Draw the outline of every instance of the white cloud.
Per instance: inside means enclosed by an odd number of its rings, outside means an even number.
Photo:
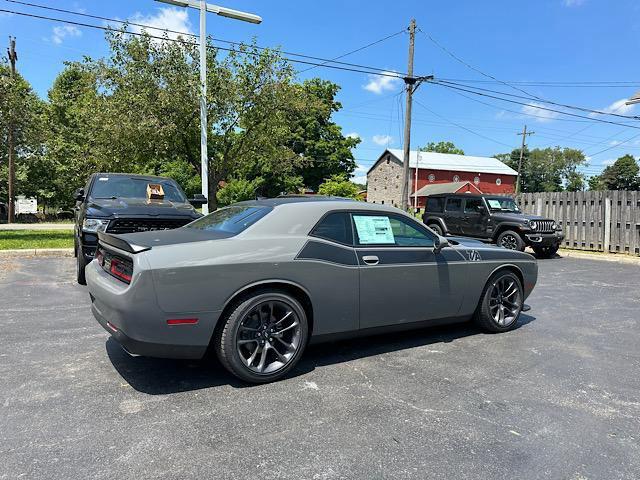
[[[362,87],[366,90],[372,92],[376,94],[380,94],[386,91],[396,90],[401,82],[401,80],[399,77],[389,76],[388,75],[397,75],[397,73],[392,71],[386,71],[382,73],[388,74],[386,75],[369,75],[369,82]]]
[[[361,138],[360,134],[356,132],[350,132],[352,133],[348,133],[344,136],[348,138],[359,139]]]
[[[610,142],[609,141],[609,146],[615,146],[620,144],[622,142],[618,140],[614,140]]]
[[[369,168],[358,164],[354,172],[354,175],[359,174],[365,174],[368,172]]]
[[[553,120],[559,116],[559,113],[548,110],[542,109],[542,105],[538,104],[534,102],[532,102],[524,106],[523,106],[521,110],[524,114],[534,116],[536,121],[543,122],[548,122]]]
[[[582,5],[583,4],[585,0],[563,0],[563,4],[568,7],[577,7]]]
[[[65,38],[70,37],[79,37],[82,35],[82,31],[75,26],[71,25],[64,25],[62,26],[57,26],[53,27],[51,36],[50,40],[54,43],[58,45],[62,44]]]
[[[631,113],[635,106],[634,104],[630,105],[625,105],[628,100],[627,98],[623,98],[614,102],[608,106],[599,110],[607,113],[626,114]],[[590,112],[589,116],[596,116],[599,114],[591,113]]]
[[[158,36],[165,35],[162,31],[156,29],[166,29],[185,33],[186,34],[193,34],[191,24],[188,15],[187,9],[174,8],[168,7],[163,7],[158,9],[155,14],[144,15],[140,13],[136,13],[128,19],[133,22],[147,25],[155,28],[145,29],[132,25],[130,27],[132,31],[139,33],[144,30],[151,35]],[[173,39],[180,37],[180,34],[167,33],[168,38]]]
[[[367,177],[365,176],[355,176],[357,177],[352,177],[351,180],[354,183],[361,184],[365,185],[367,182]]]
[[[386,146],[392,143],[393,142],[393,138],[391,136],[387,135],[374,135],[372,138],[373,142],[378,145],[382,146]]]
[[[609,166],[614,164],[616,160],[616,159],[611,158],[613,159],[607,159],[603,161],[602,160],[602,165],[605,166]]]

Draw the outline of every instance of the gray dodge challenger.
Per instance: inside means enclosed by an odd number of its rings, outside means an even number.
[[[309,342],[473,320],[490,333],[512,330],[537,279],[537,263],[533,256],[467,239],[441,237],[402,211],[389,206],[329,197],[287,197],[238,203],[218,210],[179,229],[116,235],[100,233],[96,258],[87,266],[86,275],[94,317],[130,354],[170,358],[202,358],[208,350],[215,351],[222,364],[233,374],[248,382],[262,383],[279,379],[295,366]]]

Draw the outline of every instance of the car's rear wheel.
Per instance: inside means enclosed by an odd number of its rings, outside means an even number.
[[[81,247],[77,246],[75,251],[76,259],[76,277],[78,284],[82,285],[86,285],[86,279],[85,275],[86,261],[83,253]]]
[[[517,275],[511,271],[503,270],[493,275],[484,287],[474,319],[477,324],[486,331],[493,332],[502,332],[507,331],[515,327],[523,306],[524,298],[522,285]]]
[[[243,380],[254,383],[265,383],[277,380],[286,375],[296,364],[304,351],[309,335],[307,318],[304,308],[296,299],[286,292],[278,290],[261,290],[244,297],[234,304],[225,317],[220,320],[222,324],[214,340],[216,353],[223,366],[233,374]]]
[[[440,225],[436,223],[431,223],[427,226],[437,234],[441,236],[444,236],[444,233]]]
[[[524,251],[525,247],[525,244],[519,234],[514,231],[510,230],[504,230],[498,237],[496,242],[498,245],[508,249],[515,250]]]
[[[539,258],[550,258],[554,256],[557,252],[559,248],[559,245],[553,245],[555,246],[539,247],[534,248],[535,255]]]

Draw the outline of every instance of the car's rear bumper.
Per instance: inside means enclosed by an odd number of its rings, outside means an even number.
[[[564,234],[561,232],[556,232],[554,233],[527,233],[524,235],[527,246],[534,247],[546,247],[558,245],[561,243],[564,238]]]
[[[160,309],[158,305],[150,271],[143,272],[134,277],[130,286],[106,273],[93,261],[86,268],[87,283],[92,303],[91,311],[98,322],[128,352],[135,355],[166,358],[198,359],[203,357],[206,352],[220,313],[219,311],[188,312],[186,308],[184,312],[166,312]],[[187,318],[197,320],[192,324],[170,324],[173,321]]]

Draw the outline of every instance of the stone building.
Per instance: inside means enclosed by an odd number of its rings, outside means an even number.
[[[427,152],[410,151],[410,172],[409,195],[417,194],[417,202],[419,209],[425,205],[426,197],[420,192],[428,192],[429,188],[422,188],[432,184],[454,183],[473,184],[467,191],[494,194],[510,194],[515,192],[517,172],[495,158]],[[369,170],[367,174],[367,202],[378,203],[399,206],[401,201],[403,170],[403,151],[398,149],[386,149]]]

